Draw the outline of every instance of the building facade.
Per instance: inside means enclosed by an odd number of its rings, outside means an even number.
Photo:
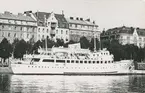
[[[113,28],[106,31],[101,34],[101,39],[107,39],[112,40],[110,39],[115,39],[119,40],[119,43],[123,45],[129,44],[133,44],[139,47],[143,47],[141,48],[145,47],[145,29],[144,29],[129,27],[122,26],[122,27]]]
[[[37,12],[36,11],[35,16],[37,20],[38,25],[37,32],[37,40],[45,39],[47,36],[51,39],[55,41],[57,40],[55,39],[63,39],[65,43],[69,41],[69,33],[68,24],[63,14],[54,14],[53,12],[49,13],[43,12]]]
[[[16,38],[20,40],[20,39],[24,39],[25,41],[29,41],[31,39],[36,40],[36,34],[37,26],[36,22],[32,17],[25,14],[19,13],[18,14],[18,15],[13,14],[7,11],[3,12],[5,13],[0,13],[0,43],[3,38],[7,38],[10,42],[11,43],[15,40],[13,39],[17,39]]]
[[[94,23],[96,22],[91,22],[90,19],[85,20],[82,18],[80,18],[76,17],[78,18],[71,17],[69,18],[67,18],[67,22],[69,23],[69,28],[70,40],[72,40],[76,42],[80,42],[79,41],[82,36],[85,36],[88,40],[92,40],[90,39],[94,37],[94,36],[100,40],[100,31],[97,30],[98,27],[99,26]]]

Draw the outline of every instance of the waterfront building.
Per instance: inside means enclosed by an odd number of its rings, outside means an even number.
[[[43,12],[37,12],[36,11],[35,16],[37,20],[38,25],[37,32],[37,40],[45,39],[47,36],[51,39],[55,41],[57,40],[55,39],[63,39],[65,43],[69,41],[69,33],[68,24],[63,14],[56,14],[52,12],[51,13]]]
[[[20,39],[24,39],[25,41],[29,41],[31,39],[36,40],[36,35],[37,25],[35,20],[30,16],[25,13],[24,14],[20,13],[18,13],[18,15],[13,14],[7,11],[3,12],[5,13],[0,13],[0,42],[1,42],[3,38],[7,38],[10,42],[11,44],[14,40],[14,39],[18,38],[20,41]]]
[[[143,47],[141,48],[145,47],[145,29],[137,28],[129,27],[121,26],[123,27],[118,27],[110,29],[106,30],[108,31],[103,31],[103,33],[101,35],[101,39],[107,39],[111,40],[114,39],[119,40],[119,43],[123,45],[129,44],[133,44],[139,47]]]
[[[78,42],[82,36],[85,36],[88,40],[92,40],[90,39],[94,37],[95,34],[95,37],[99,39],[100,41],[100,31],[97,30],[98,27],[99,26],[94,23],[96,22],[91,22],[90,19],[85,20],[82,18],[77,18],[79,17],[73,18],[75,17],[69,17],[71,18],[67,18],[67,22],[69,23],[69,28],[70,40],[74,40],[72,41]]]

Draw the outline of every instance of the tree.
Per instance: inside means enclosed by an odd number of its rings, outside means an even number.
[[[19,41],[16,45],[13,53],[14,53],[14,58],[18,58],[22,59],[24,54],[26,54],[27,48],[27,44],[23,39]]]
[[[80,42],[81,48],[86,49],[88,49],[90,44],[88,39],[87,38],[83,36],[83,37],[80,38]]]
[[[6,38],[4,38],[0,44],[0,56],[4,61],[2,62],[5,62],[6,59],[10,57],[13,49],[11,44],[10,44]]]
[[[90,49],[92,52],[94,49],[94,38],[91,39],[89,50]],[[99,50],[100,46],[99,48],[99,41],[96,37],[95,41],[96,39],[96,50]]]
[[[39,40],[35,43],[34,44],[32,47],[32,52],[31,53],[39,54],[38,53],[38,49],[41,47],[43,47],[43,45],[41,41]]]
[[[55,45],[56,47],[63,46],[64,46],[64,40],[62,39],[56,39],[56,41],[57,41]]]
[[[126,53],[124,50],[122,45],[120,44],[119,44],[118,40],[112,40],[110,43],[110,47],[109,45],[108,49],[110,52],[111,53],[114,55],[114,59],[115,61],[119,61],[123,59],[125,59]]]

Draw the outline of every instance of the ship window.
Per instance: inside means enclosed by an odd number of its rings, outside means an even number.
[[[70,60],[67,60],[67,63],[70,63]]]
[[[110,63],[110,61],[107,62]]]
[[[71,63],[74,63],[74,60],[71,60]]]
[[[100,62],[103,63],[103,61]]]
[[[39,62],[40,59],[38,58],[33,58],[32,61],[37,62]]]
[[[107,61],[104,62],[107,63]]]
[[[95,63],[95,61],[92,62]]]
[[[80,63],[83,63],[83,61],[80,61]]]
[[[54,62],[54,60],[48,59],[44,59],[43,62]]]
[[[112,62],[113,64],[113,61]]]
[[[61,63],[65,63],[65,60],[56,60],[56,62]]]
[[[79,63],[78,59],[76,62],[77,63]]]
[[[88,62],[91,63],[91,61]]]
[[[99,63],[99,61],[96,62]]]

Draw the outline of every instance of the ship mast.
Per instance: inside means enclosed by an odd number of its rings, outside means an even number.
[[[94,52],[96,52],[96,37],[95,34],[96,36],[95,29],[95,23],[93,28],[94,36]]]

